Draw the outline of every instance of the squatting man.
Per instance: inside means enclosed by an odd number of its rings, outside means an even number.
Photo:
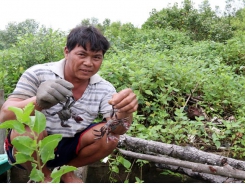
[[[63,137],[55,150],[55,158],[47,162],[43,170],[46,183],[51,181],[50,175],[51,173],[50,169],[58,166],[67,165],[78,167],[84,166],[95,162],[111,154],[117,145],[119,136],[125,133],[132,122],[132,113],[136,111],[138,107],[138,102],[136,96],[132,90],[128,88],[117,92],[113,85],[97,74],[101,66],[104,56],[110,45],[107,39],[101,34],[99,30],[92,26],[78,26],[71,30],[67,38],[66,45],[64,49],[64,58],[59,61],[35,65],[27,69],[20,78],[14,90],[9,96],[1,108],[0,117],[0,122],[16,118],[13,112],[9,111],[7,107],[14,106],[20,108],[24,108],[27,104],[31,102],[35,105],[35,109],[44,113],[47,120],[46,130],[39,135],[39,141],[50,134],[62,134]],[[10,162],[14,163],[16,150],[12,145],[11,142],[15,137],[24,135],[31,136],[30,130],[26,127],[26,133],[19,135],[15,130],[10,130],[5,141],[5,148]],[[68,118],[63,124],[58,112],[62,109],[64,104],[71,96],[75,101],[70,107],[72,112],[75,112],[75,117]],[[63,175],[61,179],[64,183],[79,182],[83,182],[72,171]],[[28,162],[15,166],[31,171],[31,164]],[[99,123],[93,123],[100,113],[104,117],[103,121]],[[107,126],[106,122],[110,122],[114,126]],[[108,133],[113,140],[108,141]],[[112,113],[113,108],[116,112]]]

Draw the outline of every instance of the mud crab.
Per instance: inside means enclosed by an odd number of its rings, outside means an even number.
[[[75,101],[73,96],[66,96],[67,100],[65,103],[61,103],[61,102],[59,103],[63,105],[63,106],[61,110],[57,112],[49,113],[51,112],[46,111],[46,113],[53,116],[57,114],[58,114],[59,117],[61,121],[61,126],[64,127],[69,127],[71,126],[65,123],[68,119],[72,118],[78,123],[83,120],[80,116],[78,116],[73,112],[71,111],[71,107],[74,105]]]
[[[120,125],[124,126],[127,129],[129,129],[130,125],[129,121],[129,117],[121,119],[119,119],[117,118],[116,109],[115,111],[114,106],[112,106],[112,111],[110,117],[111,119],[107,121],[105,125],[98,130],[94,129],[94,133],[95,132],[100,134],[93,134],[97,137],[94,139],[101,139],[106,133],[107,139],[107,143],[109,140],[113,140],[118,139],[118,138],[112,135],[111,132],[117,128]]]

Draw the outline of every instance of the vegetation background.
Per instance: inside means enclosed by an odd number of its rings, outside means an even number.
[[[180,6],[178,4],[165,8],[160,11],[152,10],[150,18],[139,29],[130,23],[124,24],[120,22],[112,22],[106,18],[101,25],[96,18],[83,19],[79,24],[97,26],[110,41],[111,47],[105,57],[100,74],[112,83],[119,90],[128,87],[132,88],[137,95],[139,103],[139,110],[134,116],[134,122],[127,134],[136,137],[179,145],[190,145],[202,150],[212,152],[219,152],[224,156],[245,160],[245,51],[245,12],[244,5],[240,7],[233,7],[235,0],[226,0],[226,9],[222,12],[218,9],[212,10],[208,0],[204,0],[199,9],[195,9],[190,0],[184,0]],[[35,64],[61,60],[63,56],[63,50],[67,33],[42,26],[33,19],[28,19],[19,23],[9,23],[5,30],[0,30],[0,89],[4,89],[6,97],[12,92],[21,74],[29,67]]]

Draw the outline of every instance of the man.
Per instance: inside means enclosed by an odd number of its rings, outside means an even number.
[[[132,113],[137,110],[138,104],[136,96],[131,89],[125,89],[117,93],[112,84],[100,77],[97,73],[102,63],[104,56],[110,45],[106,38],[95,28],[91,26],[88,27],[80,26],[73,29],[68,36],[66,45],[64,49],[65,58],[57,62],[48,63],[34,66],[26,70],[21,77],[18,82],[15,89],[3,105],[0,114],[0,122],[16,118],[13,112],[9,111],[8,107],[13,106],[21,108],[25,107],[28,103],[33,102],[36,110],[42,111],[45,115],[47,120],[46,130],[40,134],[39,139],[41,140],[46,136],[57,133],[64,135],[55,151],[55,159],[48,162],[46,167],[42,168],[45,176],[45,182],[51,181],[49,167],[55,167],[65,165],[69,165],[79,167],[95,162],[109,155],[117,146],[118,139],[110,140],[105,134],[103,137],[95,136],[101,134],[93,130],[100,131],[105,124],[105,121],[97,124],[93,123],[99,114],[102,114],[104,119],[108,121],[112,118],[118,123],[121,119],[130,125],[132,122]],[[58,114],[54,113],[62,110],[62,104],[59,102],[65,102],[70,96],[74,97],[75,102],[71,107],[72,117],[62,122]],[[15,163],[14,154],[16,150],[12,148],[11,141],[20,134],[13,130],[8,135],[6,150],[11,161]],[[123,124],[119,124],[112,129],[110,134],[113,138],[117,138],[126,132],[127,128]],[[76,177],[72,171],[62,176],[62,181],[68,183],[73,182],[77,183],[83,181]],[[20,166],[30,171],[31,169],[30,163],[25,163]],[[117,110],[111,118],[111,116],[112,108]],[[27,128],[25,135],[30,135]]]

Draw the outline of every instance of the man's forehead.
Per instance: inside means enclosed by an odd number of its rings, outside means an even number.
[[[80,45],[76,45],[75,49],[76,48],[79,50],[84,51],[88,51],[101,54],[103,53],[102,50],[94,51],[96,50],[91,50],[91,47],[89,43],[87,45],[86,43],[86,48],[84,48],[84,47]]]

